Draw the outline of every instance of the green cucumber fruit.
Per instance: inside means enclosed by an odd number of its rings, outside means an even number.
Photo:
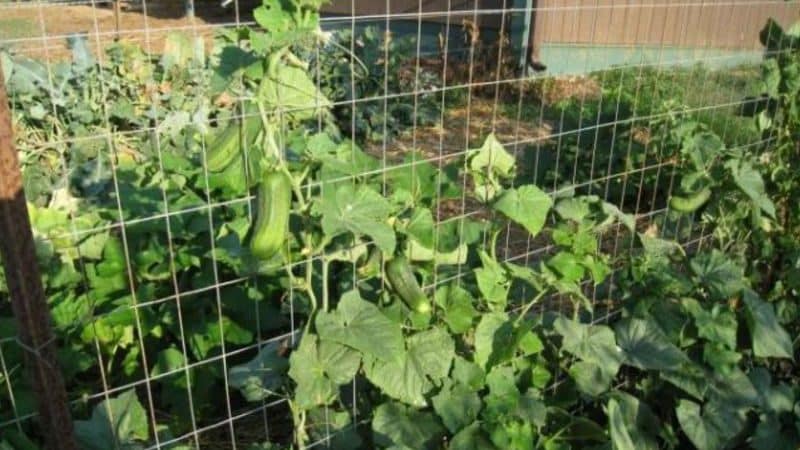
[[[409,308],[419,313],[426,313],[430,312],[431,308],[430,302],[418,283],[416,279],[410,264],[405,257],[395,257],[387,263],[385,268],[387,277],[392,287]]]
[[[670,208],[681,213],[691,213],[695,211],[705,204],[710,198],[712,192],[709,188],[705,188],[687,197],[677,196],[671,196],[669,204]]]
[[[272,171],[265,174],[258,188],[256,220],[253,229],[250,245],[251,253],[260,259],[265,260],[271,259],[281,248],[285,241],[289,225],[289,219],[291,210],[292,190],[291,181],[285,173],[278,171]]]
[[[243,120],[237,120],[233,121],[212,140],[207,153],[207,166],[209,171],[214,172],[220,172],[229,166],[240,154],[240,150],[254,141],[262,125],[260,116],[248,110]]]

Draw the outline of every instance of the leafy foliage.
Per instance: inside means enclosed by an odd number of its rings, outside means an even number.
[[[370,139],[377,124],[399,128],[421,122],[396,118],[407,112],[407,101],[358,112],[332,104],[383,93],[373,69],[394,70],[406,60],[381,61],[395,43],[374,36],[356,44],[352,35],[337,45],[319,28],[318,0],[267,0],[253,13],[259,27],[223,32],[210,60],[187,38],[173,36],[163,57],[153,61],[137,48],[120,43],[109,49],[108,62],[95,59],[77,42],[72,60],[47,77],[42,63],[16,55],[3,56],[17,124],[31,218],[66,377],[73,396],[91,392],[103,375],[115,387],[148,378],[154,391],[146,410],[134,389],[77,410],[76,434],[85,448],[146,448],[170,429],[176,433],[214,420],[226,399],[238,410],[251,402],[286,401],[294,426],[291,435],[252,448],[300,447],[331,435],[331,448],[452,449],[690,448],[796,448],[800,442],[796,358],[798,270],[797,180],[789,164],[798,154],[798,73],[797,33],[770,22],[762,38],[771,55],[765,63],[764,84],[769,106],[757,114],[757,125],[778,139],[758,155],[729,144],[706,123],[672,113],[646,123],[658,152],[675,163],[674,196],[662,179],[641,179],[658,201],[706,190],[714,192],[693,210],[668,210],[640,233],[641,208],[609,185],[567,186],[547,164],[540,167],[554,193],[524,181],[526,169],[494,134],[442,169],[425,161],[382,173],[383,163],[342,134]],[[406,258],[432,310],[410,309],[386,277],[387,261]],[[263,261],[249,247],[258,218],[274,216],[290,223],[275,254]],[[22,351],[3,345],[6,382],[16,389],[13,415],[32,411],[32,391],[21,373]],[[292,201],[281,212],[249,199],[267,174],[284,174]],[[500,239],[515,232],[548,248],[527,263],[498,253]],[[444,218],[441,200],[462,195],[478,202],[481,214]],[[14,338],[6,287],[0,283],[0,338]],[[629,144],[637,150],[615,162],[627,168],[648,164],[647,144]],[[703,225],[708,239],[694,247],[669,238],[663,228],[677,228],[676,239],[691,237]],[[109,129],[118,132],[154,127],[154,133],[116,133],[90,145],[86,140]],[[208,155],[220,149],[233,152],[220,167],[210,167]],[[572,160],[573,181],[596,172]],[[16,448],[25,436],[7,434],[0,446]],[[2,392],[0,421],[10,417],[10,399]],[[236,146],[215,146],[227,129]],[[598,133],[615,140],[611,127],[600,127]],[[357,57],[365,74],[351,74]],[[402,80],[384,80],[393,90]],[[611,113],[598,104],[597,117]]]

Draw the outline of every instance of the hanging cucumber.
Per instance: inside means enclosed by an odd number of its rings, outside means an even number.
[[[409,308],[419,313],[425,313],[430,312],[431,308],[430,302],[419,285],[416,279],[410,264],[405,257],[395,257],[387,263],[385,268],[387,277],[392,287]]]
[[[220,172],[229,166],[240,154],[241,149],[253,143],[262,126],[261,119],[257,109],[249,108],[246,111],[244,120],[237,120],[233,121],[213,139],[208,148],[207,159],[207,166],[209,171],[214,172]]]
[[[687,197],[677,196],[671,196],[669,204],[670,208],[681,213],[691,213],[695,211],[705,204],[710,198],[712,192],[710,188],[705,188]]]
[[[250,249],[252,254],[262,260],[268,260],[278,253],[285,241],[288,228],[291,208],[292,190],[291,180],[281,171],[270,171],[264,175],[258,189],[256,218],[250,244]]]

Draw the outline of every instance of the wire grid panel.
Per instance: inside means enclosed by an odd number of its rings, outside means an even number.
[[[256,26],[251,13],[257,2],[196,2],[193,17],[184,17],[184,5],[153,0],[116,4],[87,0],[60,2],[0,2],[0,46],[9,86],[36,236],[40,241],[47,287],[76,418],[88,419],[97,403],[134,394],[143,407],[150,448],[246,448],[250,443],[292,441],[291,413],[285,399],[276,394],[248,403],[230,374],[265,348],[291,348],[304,326],[303,300],[284,278],[253,275],[238,263],[233,242],[243,238],[254,214],[250,192],[226,188],[205,164],[211,142],[201,137],[229,120],[246,116],[241,93],[208,94],[217,80],[210,69],[236,48],[233,30]],[[666,204],[678,167],[657,143],[665,123],[678,116],[696,117],[717,131],[732,148],[755,148],[773,139],[753,132],[733,111],[754,100],[741,100],[760,56],[757,32],[768,17],[795,19],[798,3],[779,0],[655,0],[491,1],[464,0],[360,2],[341,0],[325,7],[321,25],[340,41],[348,71],[333,80],[324,65],[314,66],[317,86],[337,84],[346,92],[330,98],[342,133],[381,164],[355,175],[381,176],[386,194],[395,172],[431,165],[438,177],[492,131],[517,160],[521,182],[533,182],[554,196],[573,191],[597,195],[636,217],[638,225],[696,248],[708,237],[702,225],[666,220]],[[31,430],[35,416],[7,301],[0,292],[0,429]],[[509,227],[498,242],[503,260],[532,265],[554,248]],[[482,216],[462,176],[460,194],[451,199],[436,191],[436,222],[460,224]],[[608,290],[587,285],[600,323],[614,315],[613,273]],[[630,249],[624,230],[618,228],[600,243],[614,258]],[[325,446],[333,439],[334,414],[326,410],[311,446]],[[370,420],[357,414],[358,385],[347,387],[355,424]],[[461,265],[455,274],[435,278],[429,289],[470,275]],[[319,263],[318,257],[287,262],[288,271]],[[301,187],[324,190],[327,184],[348,180],[352,174]],[[330,47],[313,49],[309,58],[322,62]],[[353,76],[368,57],[367,81]],[[569,305],[553,298],[545,307],[565,310]],[[171,53],[167,50],[187,42],[191,51]],[[530,69],[537,62],[549,67],[541,73]]]

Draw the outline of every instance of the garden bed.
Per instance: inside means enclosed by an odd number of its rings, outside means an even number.
[[[266,29],[223,30],[213,39],[217,52],[196,52],[198,36],[170,35],[157,55],[127,40],[110,44],[101,58],[79,39],[58,67],[23,48],[3,57],[31,219],[79,440],[90,448],[157,446],[274,449],[322,444],[344,449],[698,448],[713,450],[739,445],[768,449],[772,439],[795,443],[796,369],[782,364],[796,356],[796,307],[791,278],[795,253],[787,207],[794,179],[776,186],[763,157],[791,145],[768,145],[770,126],[779,140],[795,132],[777,109],[744,118],[742,97],[760,95],[759,70],[620,68],[581,77],[517,79],[505,65],[496,90],[484,84],[498,73],[461,60],[481,86],[469,86],[431,64],[411,78],[399,68],[415,67],[411,42],[388,41],[375,31],[336,34],[338,45],[322,44],[312,1],[257,16]],[[37,439],[32,386],[22,372],[23,350],[18,346],[4,281],[0,278],[0,447],[24,434]],[[46,25],[47,35],[88,24],[66,9],[63,23]],[[130,420],[110,430],[107,411]],[[287,29],[276,31],[269,14],[281,14]],[[787,409],[762,399],[789,396]],[[797,102],[796,96],[772,93],[777,102]]]

